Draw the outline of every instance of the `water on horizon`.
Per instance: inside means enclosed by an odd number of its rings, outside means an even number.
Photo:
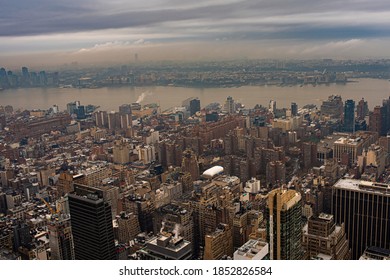
[[[300,108],[307,104],[313,104],[320,106],[323,100],[327,99],[330,94],[341,95],[343,100],[352,99],[358,102],[362,97],[367,101],[371,111],[376,105],[381,105],[383,99],[387,99],[390,94],[390,84],[389,80],[371,79],[359,79],[354,82],[343,84],[292,86],[281,87],[277,86],[248,86],[229,88],[191,88],[159,86],[86,89],[64,88],[41,88],[13,89],[0,91],[0,105],[11,105],[16,109],[47,109],[56,104],[61,111],[65,110],[67,103],[78,100],[84,105],[92,104],[100,106],[100,110],[117,110],[121,104],[136,102],[143,93],[144,98],[141,103],[143,105],[151,103],[156,103],[160,105],[162,110],[181,105],[184,100],[190,97],[199,97],[202,107],[214,102],[223,104],[228,96],[232,96],[235,101],[244,104],[248,108],[252,108],[257,104],[268,106],[269,100],[276,100],[277,108],[290,107],[291,102],[296,102]]]

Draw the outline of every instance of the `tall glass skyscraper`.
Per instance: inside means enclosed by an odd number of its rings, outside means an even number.
[[[345,101],[344,112],[344,131],[353,133],[356,130],[354,129],[355,123],[355,101],[351,100],[347,100]]]
[[[270,260],[293,260],[302,259],[303,255],[302,246],[302,228],[301,217],[302,213],[301,202],[301,194],[293,190],[289,190],[281,188],[273,190],[269,193],[268,198],[266,211],[267,229],[267,241],[270,245]]]
[[[390,185],[386,184],[350,179],[341,179],[333,186],[332,213],[335,218],[335,222],[339,224],[344,223],[351,250],[351,258],[357,260],[367,248],[373,246],[385,249],[390,249],[390,237],[388,233],[390,228]]]
[[[74,244],[75,260],[106,260],[115,259],[115,250],[114,235],[112,221],[111,206],[101,198],[94,194],[89,194],[86,196],[80,196],[76,194],[69,194],[69,205]]]

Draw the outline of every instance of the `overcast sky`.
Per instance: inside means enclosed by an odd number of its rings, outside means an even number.
[[[140,59],[150,60],[154,59],[267,58],[367,58],[390,57],[390,1],[386,0],[242,0],[199,0],[195,1],[179,0],[70,0],[64,1],[42,0],[0,0],[0,65],[21,60],[39,60],[42,65],[50,62],[43,59],[50,57],[50,61],[61,61],[84,60],[89,62],[98,59],[130,61],[136,52]]]

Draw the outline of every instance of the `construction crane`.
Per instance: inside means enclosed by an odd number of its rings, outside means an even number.
[[[54,211],[50,205],[45,199],[41,198],[40,198],[43,203],[44,201],[44,203],[47,207],[53,216],[54,215],[59,213],[59,210]]]

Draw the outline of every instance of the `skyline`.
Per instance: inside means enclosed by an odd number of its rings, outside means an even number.
[[[292,2],[278,1],[221,1],[217,0],[192,3],[173,0],[154,0],[147,3],[140,3],[136,1],[70,1],[58,3],[42,0],[37,1],[32,8],[27,1],[22,0],[17,3],[4,3],[0,15],[0,38],[2,39],[0,61],[1,65],[20,66],[23,60],[26,64],[45,65],[55,65],[76,61],[86,64],[96,64],[110,62],[131,62],[138,53],[140,61],[161,60],[182,60],[276,58],[280,59],[301,58],[324,58],[347,59],[389,57],[386,51],[390,42],[390,3],[381,0],[366,2],[357,0],[317,2],[302,0]],[[28,12],[23,8],[29,7]]]

